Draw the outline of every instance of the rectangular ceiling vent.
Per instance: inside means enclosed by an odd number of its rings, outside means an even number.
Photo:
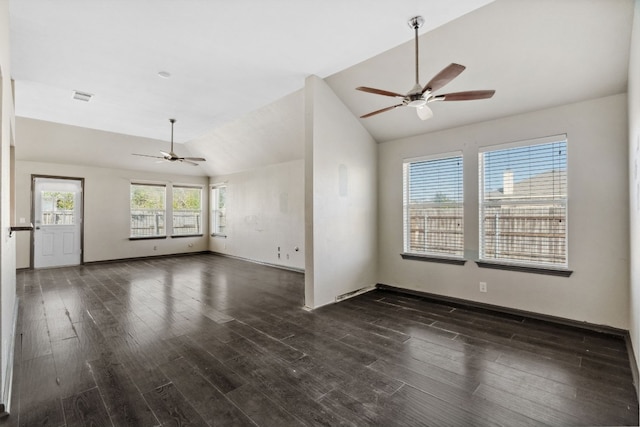
[[[93,96],[92,94],[87,93],[78,91],[74,91],[73,99],[82,101],[87,102],[89,102]]]

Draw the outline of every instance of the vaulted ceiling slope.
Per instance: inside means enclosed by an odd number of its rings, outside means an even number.
[[[434,117],[425,121],[419,120],[412,108],[399,108],[360,121],[378,142],[415,135],[579,101],[626,92],[633,9],[633,2],[625,0],[499,0],[420,36],[420,80],[423,85],[450,63],[464,64],[466,70],[436,94],[478,89],[496,89],[495,97],[487,100],[430,103]],[[329,77],[325,80],[356,116],[399,103],[397,98],[374,95],[353,90],[358,86],[370,86],[400,93],[407,93],[414,85],[414,43],[410,41]]]
[[[110,132],[114,149],[99,162],[119,167],[122,153],[164,150],[169,139],[168,117],[177,117],[175,137],[180,155],[204,156],[208,161],[187,173],[217,176],[303,157],[303,78],[313,73],[323,78],[356,116],[397,103],[396,99],[355,91],[356,86],[370,86],[405,94],[414,83],[413,33],[405,22],[418,13],[427,20],[420,32],[420,80],[423,84],[452,61],[468,68],[439,93],[478,89],[496,89],[496,95],[490,100],[430,104],[435,117],[423,122],[407,107],[360,120],[376,140],[380,142],[626,91],[633,4],[633,0],[411,0],[344,0],[337,8],[335,3],[312,0],[237,1],[161,0],[114,1],[86,0],[11,0],[12,73],[16,83],[16,111],[18,116]],[[71,163],[96,164],[91,145],[69,144],[62,138],[55,142],[58,157]],[[160,171],[175,165],[158,165],[142,157],[127,160],[127,168]],[[29,148],[21,145],[18,131],[16,158],[43,157],[36,142]],[[95,94],[88,104],[70,98],[74,89]],[[143,137],[134,144],[125,136],[118,141],[117,134]],[[170,71],[170,79],[159,78],[158,71]]]

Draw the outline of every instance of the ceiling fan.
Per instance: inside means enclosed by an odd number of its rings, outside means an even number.
[[[207,160],[200,157],[180,157],[174,153],[173,129],[176,119],[172,118],[168,120],[171,122],[171,144],[169,152],[161,151],[162,156],[157,156],[142,154],[134,154],[132,155],[161,159],[165,161],[172,162],[180,162],[189,164],[195,166],[199,164],[195,162],[203,162]]]
[[[418,29],[424,24],[424,20],[421,16],[417,16],[410,19],[408,22],[409,27],[413,28],[415,33],[415,76],[416,82],[412,89],[405,95],[375,88],[361,86],[356,88],[357,90],[380,95],[403,98],[401,103],[365,114],[360,118],[365,118],[394,109],[407,106],[416,108],[417,114],[420,119],[425,120],[433,117],[433,112],[426,104],[437,101],[458,101],[484,99],[491,98],[494,94],[496,90],[479,90],[459,92],[439,95],[435,95],[432,93],[443,87],[461,73],[466,67],[459,64],[453,63],[446,67],[434,77],[423,87],[419,82],[419,72]]]

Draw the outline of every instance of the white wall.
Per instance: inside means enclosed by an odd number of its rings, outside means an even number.
[[[629,141],[628,151],[629,155],[630,222],[630,257],[631,261],[630,270],[630,333],[636,361],[640,363],[640,0],[636,0],[635,6],[628,77]]]
[[[9,34],[9,1],[0,1],[0,74],[1,80],[0,121],[0,236],[0,402],[6,405],[10,396],[5,394],[11,381],[10,373],[11,359],[11,349],[14,344],[14,312],[16,305],[15,238],[9,238],[9,228],[11,224],[11,160],[10,149],[15,122],[10,63]]]
[[[148,172],[25,161],[16,161],[16,218],[26,218],[31,221],[31,174],[85,178],[84,205],[84,261],[89,262],[179,253],[203,251],[208,249],[208,216],[206,206],[208,206],[207,177],[161,174]],[[203,186],[203,236],[130,241],[129,217],[130,207],[130,184],[132,180],[143,180],[170,184],[194,184]],[[30,233],[23,232],[18,234],[17,255],[17,268],[28,268],[30,264]]]
[[[227,237],[214,236],[209,239],[210,250],[251,260],[300,270],[304,270],[304,161],[301,159],[225,176],[211,177],[210,184],[226,183],[226,212],[227,216],[226,231]]]
[[[379,144],[379,241],[379,283],[571,319],[628,329],[629,261],[627,126],[627,97],[623,94],[500,119],[434,133]],[[564,133],[568,136],[569,246],[569,266],[574,272],[570,278],[479,268],[472,260],[478,257],[478,164],[477,155],[479,147]],[[465,209],[465,253],[468,260],[465,267],[401,259],[403,246],[402,209],[402,159],[452,151],[463,150]],[[479,293],[479,281],[488,282],[488,293]]]
[[[377,248],[376,143],[359,122],[337,97],[325,82],[317,77],[313,76],[306,79],[305,93],[306,151],[306,236],[307,242],[305,286],[305,306],[313,308],[333,302],[337,296],[376,284],[376,262]]]

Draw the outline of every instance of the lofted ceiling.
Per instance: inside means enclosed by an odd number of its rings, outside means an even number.
[[[406,24],[409,17],[420,14],[427,20],[420,32],[420,80],[423,84],[452,61],[468,68],[439,93],[478,89],[496,89],[496,95],[490,100],[430,103],[435,117],[421,122],[411,108],[401,108],[360,121],[379,142],[626,91],[633,4],[632,0],[422,0],[344,0],[338,3],[313,0],[240,0],[232,2],[196,0],[10,0],[12,75],[16,82],[16,115],[26,120],[37,119],[45,129],[48,122],[107,132],[110,147],[97,160],[92,144],[66,143],[63,131],[45,151],[34,142],[20,146],[20,128],[16,138],[16,159],[45,160],[47,152],[67,162],[110,167],[216,176],[303,157],[303,87],[306,76],[313,74],[323,77],[356,116],[397,103],[396,99],[355,91],[356,86],[370,86],[404,94],[414,85],[413,32]],[[170,135],[169,117],[176,117],[175,139],[179,156],[205,156],[208,161],[195,168],[184,166],[178,172],[172,164],[159,164],[128,155],[136,151],[151,154],[166,149]],[[95,95],[89,103],[71,99],[74,89]],[[172,74],[167,80],[157,75],[160,70]]]
[[[494,97],[487,100],[429,103],[435,116],[425,121],[419,120],[414,109],[409,107],[399,108],[360,121],[378,142],[445,129],[599,97],[626,92],[633,11],[633,2],[629,0],[499,0],[422,35],[420,39],[420,79],[422,86],[451,62],[467,66],[466,70],[435,94],[481,89],[496,89]],[[397,98],[375,95],[354,90],[358,86],[370,86],[404,94],[414,85],[414,42],[410,41],[330,76],[325,80],[356,116],[399,103]]]

